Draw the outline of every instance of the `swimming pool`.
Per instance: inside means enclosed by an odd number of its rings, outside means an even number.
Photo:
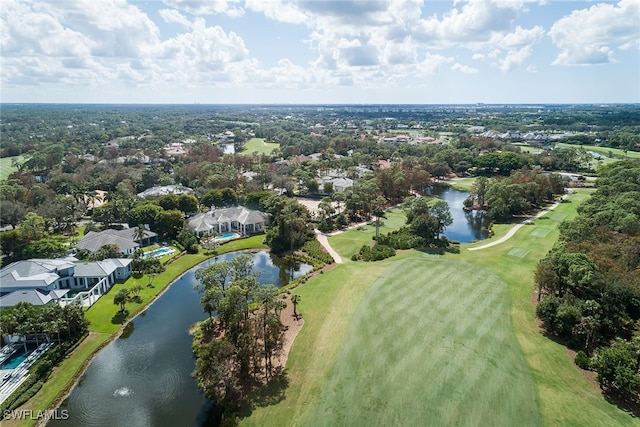
[[[35,350],[35,346],[31,345],[27,345],[27,349],[26,353],[23,346],[4,362],[0,365],[0,369],[3,370],[15,369],[19,365]]]
[[[165,247],[157,249],[145,253],[142,258],[158,257],[170,254],[174,252],[174,248],[168,248]]]
[[[214,237],[214,240],[218,242],[237,238],[242,237],[237,233],[225,233],[225,234]]]

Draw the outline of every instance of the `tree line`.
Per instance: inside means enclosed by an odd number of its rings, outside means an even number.
[[[568,345],[580,351],[575,360],[581,367],[596,370],[599,381],[604,390],[620,393],[627,398],[636,398],[640,392],[640,330],[637,325],[640,318],[640,207],[640,162],[617,162],[602,168],[597,183],[597,191],[578,208],[578,217],[560,225],[560,240],[537,265],[535,277],[539,301],[536,311],[546,330],[565,339]]]

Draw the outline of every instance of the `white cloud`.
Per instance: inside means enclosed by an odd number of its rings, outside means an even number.
[[[602,3],[594,5],[587,9],[576,10],[555,22],[548,33],[555,45],[559,48],[560,52],[553,63],[555,65],[570,65],[614,62],[614,52],[616,48],[627,49],[632,46],[640,47],[640,2],[636,0],[622,0],[615,4]]]
[[[159,11],[160,15],[165,22],[170,23],[177,23],[185,27],[189,28],[192,26],[192,22],[178,11],[174,9],[163,9]]]
[[[446,46],[456,43],[487,43],[496,32],[508,31],[519,12],[524,9],[524,3],[519,1],[469,0],[465,2],[458,2],[463,4],[462,8],[455,7],[441,19],[435,16],[423,21],[420,29],[423,37],[441,45]]]
[[[234,17],[241,17],[244,13],[244,9],[240,6],[238,6],[241,0],[209,0],[205,1],[201,0],[163,0],[164,4],[174,9],[180,10],[196,16],[205,15],[225,14]]]
[[[479,70],[475,68],[460,64],[461,63],[455,63],[451,68],[451,70],[456,72],[460,72],[464,74],[474,74],[479,72]]]
[[[245,0],[245,8],[254,12],[263,13],[266,17],[275,21],[287,23],[298,24],[304,23],[307,21],[308,17],[303,11],[299,9],[295,3],[285,0],[271,0],[267,1],[263,0]]]
[[[526,46],[519,49],[511,50],[501,59],[499,61],[499,66],[500,70],[505,71],[509,71],[521,65],[531,54],[532,50],[531,46]]]

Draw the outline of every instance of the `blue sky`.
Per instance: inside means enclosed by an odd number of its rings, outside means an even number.
[[[445,1],[413,0],[151,0],[3,0],[0,9],[0,99],[4,102],[165,103],[543,103],[585,103],[640,102],[640,1],[469,0]]]

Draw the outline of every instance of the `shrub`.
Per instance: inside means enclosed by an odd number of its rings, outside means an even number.
[[[378,241],[371,249],[368,245],[364,245],[357,254],[352,255],[352,260],[356,260],[360,259],[364,261],[376,261],[385,259],[394,256],[396,252],[391,246],[380,244]]]
[[[307,253],[309,257],[322,262],[326,264],[330,264],[334,262],[333,257],[329,254],[322,251],[320,243],[316,240],[310,240],[303,245],[303,251]]]
[[[591,364],[590,359],[586,354],[584,351],[580,350],[576,355],[575,360],[575,364],[579,367],[587,370],[591,369]]]

